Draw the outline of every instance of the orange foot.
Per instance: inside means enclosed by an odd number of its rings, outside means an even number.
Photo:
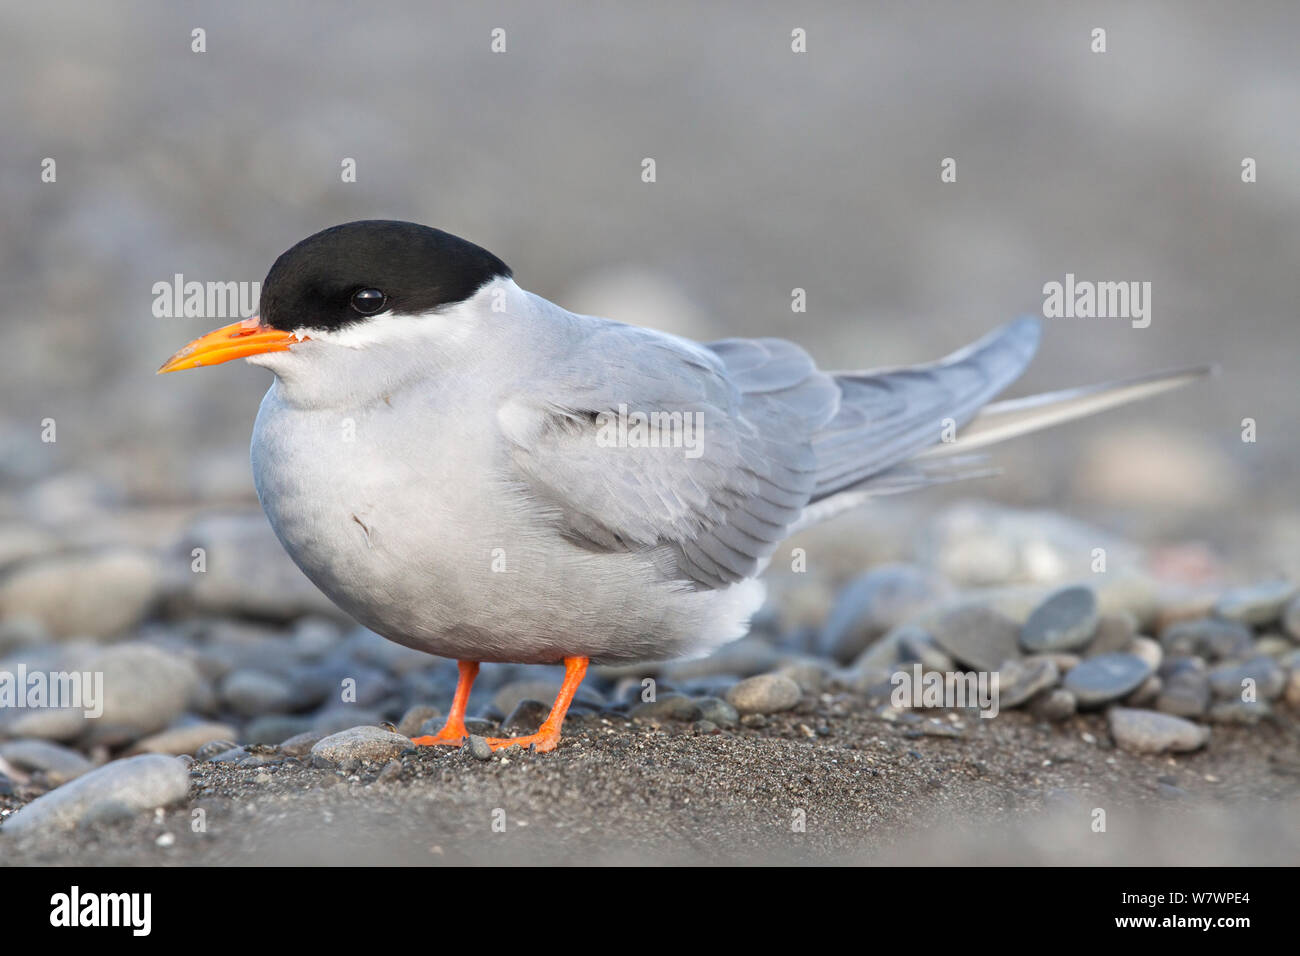
[[[493,751],[513,746],[534,747],[539,752],[547,752],[555,750],[561,737],[561,728],[567,711],[585,675],[589,660],[584,657],[570,657],[565,659],[565,674],[562,686],[547,718],[535,734],[512,738],[488,738],[487,743]]]
[[[539,752],[549,752],[554,750],[557,746],[561,736],[559,729],[548,729],[544,724],[542,729],[535,734],[512,738],[487,738],[486,742],[494,752],[512,746],[528,747],[533,746]]]
[[[464,722],[464,717],[471,689],[479,669],[479,663],[470,661],[459,661],[458,666],[458,682],[449,714],[444,726],[436,735],[428,735],[412,738],[411,743],[417,746],[427,746],[444,745],[460,747],[468,735]]]
[[[458,729],[445,727],[435,735],[424,735],[419,737],[411,738],[411,743],[417,746],[434,746],[438,745],[461,746],[468,735],[463,725]]]

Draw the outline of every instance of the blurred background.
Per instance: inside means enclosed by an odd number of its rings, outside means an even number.
[[[225,320],[153,317],[153,285],[178,273],[197,281],[260,281],[278,253],[319,228],[358,218],[403,218],[439,226],[490,248],[513,266],[520,284],[567,307],[703,338],[770,334],[799,340],[827,367],[867,367],[935,359],[1017,314],[1041,312],[1044,282],[1079,279],[1152,282],[1152,325],[1136,330],[1124,319],[1049,319],[1040,356],[1013,394],[1217,360],[1221,376],[1173,395],[996,449],[1004,477],[899,499],[823,532],[861,564],[922,548],[913,533],[951,501],[978,498],[1052,512],[1171,553],[1175,576],[1232,578],[1299,569],[1300,514],[1295,503],[1296,264],[1300,259],[1300,70],[1295,66],[1300,10],[1291,3],[1205,4],[834,3],[658,4],[612,9],[591,4],[95,3],[5,4],[0,46],[0,307],[5,359],[0,382],[0,573],[0,614],[34,616],[58,634],[85,628],[104,604],[72,614],[66,587],[37,600],[33,578],[12,579],[35,559],[70,553],[142,561],[104,586],[149,608],[183,590],[188,603],[276,618],[327,607],[277,553],[256,509],[246,452],[252,422],[270,373],[240,364],[160,379],[153,371],[178,346]],[[224,583],[179,584],[198,539],[227,542]],[[250,592],[257,546],[300,603]],[[1241,182],[1242,158],[1257,160],[1258,183]],[[944,157],[957,159],[957,182],[939,182]],[[1107,53],[1091,53],[1093,27],[1107,30]],[[792,288],[806,289],[807,313],[790,311]],[[57,183],[41,182],[43,158],[57,160]],[[807,53],[791,52],[792,29],[806,29]],[[357,160],[357,182],[340,181],[343,158]],[[1257,421],[1258,441],[1242,443],[1242,419]],[[656,159],[657,182],[641,181],[643,158]],[[491,52],[491,30],[505,30],[506,53]],[[206,53],[191,52],[193,29],[206,31]],[[57,441],[41,441],[44,419],[55,420]]]

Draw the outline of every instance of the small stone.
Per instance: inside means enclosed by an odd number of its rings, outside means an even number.
[[[477,735],[470,735],[468,738],[468,748],[471,756],[480,761],[484,761],[489,760],[492,756],[493,752],[485,737]]]
[[[76,778],[93,769],[93,764],[78,752],[41,739],[21,739],[0,744],[0,758],[19,769],[27,772],[40,771],[56,787]]]
[[[1126,611],[1100,615],[1095,633],[1087,647],[1086,655],[1090,657],[1106,653],[1125,652],[1129,651],[1133,638],[1137,636],[1138,628],[1134,615]]]
[[[898,639],[899,661],[903,663],[920,662],[925,671],[947,673],[955,670],[955,663],[950,655],[941,648],[930,633],[919,626],[907,625],[900,629]]]
[[[966,605],[945,613],[933,626],[932,634],[937,644],[962,665],[973,670],[990,672],[997,669],[1005,660],[1019,658],[1019,628],[1013,620],[998,612],[982,605]]]
[[[200,762],[209,761],[238,747],[232,740],[212,740],[197,748],[194,754],[195,760]]]
[[[1020,648],[1032,653],[1081,650],[1092,640],[1098,624],[1098,609],[1096,595],[1089,587],[1074,586],[1061,589],[1051,594],[1031,612],[1019,635]]]
[[[677,720],[689,722],[701,719],[701,709],[696,701],[679,694],[664,694],[652,701],[641,701],[630,709],[629,716],[646,720]]]
[[[696,701],[700,711],[700,721],[712,723],[720,727],[734,727],[739,721],[739,713],[733,706],[723,699],[715,697],[704,697]]]
[[[549,715],[550,709],[548,705],[537,700],[523,699],[517,704],[500,726],[502,731],[522,730],[532,732],[536,731]]]
[[[740,681],[727,692],[726,700],[741,715],[774,713],[788,710],[797,705],[802,696],[799,686],[790,678],[777,674],[762,674]]]
[[[1283,627],[1288,636],[1293,640],[1300,641],[1300,595],[1287,602],[1281,617]]]
[[[1123,702],[1126,707],[1135,708],[1148,708],[1156,702],[1163,685],[1160,675],[1152,674],[1136,689],[1124,698]]]
[[[499,688],[493,696],[492,705],[501,714],[511,714],[522,700],[545,701],[549,712],[549,702],[555,700],[561,686],[561,679],[554,680],[534,679],[512,681]],[[601,710],[605,705],[604,697],[595,690],[586,686],[581,686],[574,701]]]
[[[379,761],[394,757],[413,745],[407,737],[373,726],[359,726],[322,738],[312,747],[311,754],[314,759],[320,759],[336,765],[345,766],[361,761]]]
[[[818,660],[802,660],[781,666],[776,672],[793,680],[804,694],[819,694],[827,680],[828,668],[826,662]]]
[[[175,755],[186,754],[194,754],[204,745],[212,741],[227,741],[236,736],[236,730],[228,724],[209,722],[194,722],[173,727],[147,737],[139,741],[129,749],[128,754],[145,753],[158,753]]]
[[[23,563],[0,580],[0,618],[23,617],[39,620],[48,632],[56,637],[72,637],[84,635],[108,636],[130,631],[142,621],[159,595],[162,582],[160,563],[153,554],[127,549],[114,549],[100,552],[57,554]]]
[[[1297,588],[1293,583],[1285,581],[1275,581],[1230,590],[1220,597],[1214,607],[1214,614],[1222,619],[1239,621],[1254,626],[1268,624],[1279,619],[1288,603],[1296,596]]]
[[[316,743],[323,739],[323,735],[315,731],[306,731],[291,737],[279,744],[279,750],[287,756],[300,758],[305,757],[309,754]],[[195,759],[199,759],[197,753]]]
[[[1205,714],[1209,706],[1211,695],[1208,675],[1202,670],[1193,665],[1186,665],[1172,669],[1166,673],[1155,706],[1160,711],[1183,717],[1199,717]]]
[[[842,663],[850,662],[882,635],[948,595],[951,589],[943,579],[923,568],[905,564],[891,564],[874,568],[855,579],[840,591],[819,640],[821,651]]]
[[[1110,730],[1117,746],[1130,752],[1152,754],[1171,752],[1189,752],[1204,746],[1208,741],[1210,734],[1209,729],[1185,719],[1155,711],[1113,707],[1109,712]]]
[[[288,710],[293,697],[293,691],[287,682],[270,674],[254,670],[236,670],[226,677],[221,686],[221,695],[226,704],[237,713],[247,718],[271,713],[282,713]]]
[[[1280,665],[1270,657],[1259,657],[1239,665],[1223,665],[1209,672],[1209,682],[1213,694],[1220,698],[1241,698],[1245,692],[1248,682],[1253,682],[1255,695],[1261,700],[1271,700],[1281,696],[1286,687],[1287,675]]]
[[[1239,699],[1219,701],[1211,707],[1208,714],[1208,719],[1215,723],[1247,725],[1254,725],[1272,713],[1268,705],[1265,701],[1246,702]]]
[[[1153,672],[1160,668],[1163,658],[1163,650],[1160,644],[1151,638],[1141,636],[1133,637],[1129,652],[1146,662]]]
[[[1147,663],[1135,655],[1124,653],[1113,653],[1087,659],[1065,676],[1064,687],[1074,693],[1080,707],[1094,707],[1122,698],[1139,687],[1151,675],[1151,669]]]
[[[1294,650],[1294,645],[1286,638],[1278,634],[1264,634],[1255,641],[1253,652],[1253,656],[1268,656],[1279,660]]]
[[[1253,634],[1250,628],[1241,622],[1209,618],[1197,618],[1177,621],[1166,628],[1160,635],[1160,641],[1166,653],[1175,656],[1200,656],[1213,661],[1238,658],[1250,653],[1253,647]]]
[[[440,710],[435,707],[427,705],[414,705],[407,710],[397,725],[397,732],[411,738],[420,735],[421,729],[427,721],[438,720],[442,717]]]
[[[497,729],[497,722],[486,719],[475,717],[466,717],[464,723],[467,734],[487,737],[492,736]],[[430,733],[436,733],[440,728],[440,726],[433,729]]]
[[[1003,709],[1013,709],[1025,703],[1041,692],[1055,686],[1060,678],[1060,673],[1053,661],[1046,659],[1039,659],[1031,663],[1008,659],[999,669],[998,700],[999,707]]]
[[[400,760],[396,759],[390,759],[376,779],[381,783],[388,783],[397,781],[401,777],[403,770],[403,766]]]
[[[1077,710],[1077,702],[1074,694],[1063,688],[1055,688],[1040,695],[1031,702],[1030,710],[1037,719],[1055,722],[1063,721],[1074,715]]]
[[[103,712],[101,718],[86,720],[89,741],[111,746],[127,743],[161,730],[175,722],[185,711],[199,678],[197,670],[190,661],[171,651],[143,643],[122,643],[105,649],[86,662],[84,670],[103,673]]]
[[[1296,669],[1291,671],[1284,694],[1284,698],[1287,704],[1293,708],[1300,709],[1300,669]]]
[[[2,832],[8,836],[26,835],[42,831],[50,832],[74,828],[87,811],[102,801],[117,801],[133,814],[178,802],[188,796],[189,772],[178,760],[170,756],[147,754],[115,761],[89,772],[23,806],[5,821]]]

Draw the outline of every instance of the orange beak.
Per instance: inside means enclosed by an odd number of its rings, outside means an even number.
[[[159,374],[221,363],[257,354],[289,350],[291,345],[307,339],[293,333],[261,326],[259,317],[253,317],[213,331],[193,341],[177,352],[158,370]]]

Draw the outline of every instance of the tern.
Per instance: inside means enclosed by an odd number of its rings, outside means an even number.
[[[564,309],[522,288],[499,257],[448,232],[404,221],[368,220],[334,226],[298,242],[275,261],[262,285],[258,316],[220,328],[182,348],[158,370],[165,373],[244,358],[275,373],[252,430],[251,457],[257,496],[279,540],[303,573],[349,616],[394,642],[458,661],[459,680],[444,728],[413,743],[459,745],[467,738],[464,715],[480,661],[565,665],[564,681],[548,717],[534,735],[488,739],[490,747],[556,748],[565,714],[590,663],[631,663],[702,655],[744,634],[765,593],[759,577],[783,539],[873,498],[987,472],[972,450],[1182,385],[1209,370],[1192,368],[993,403],[1028,365],[1040,341],[1040,320],[1020,318],[932,364],[863,371],[823,372],[800,346],[774,337],[703,343]]]

